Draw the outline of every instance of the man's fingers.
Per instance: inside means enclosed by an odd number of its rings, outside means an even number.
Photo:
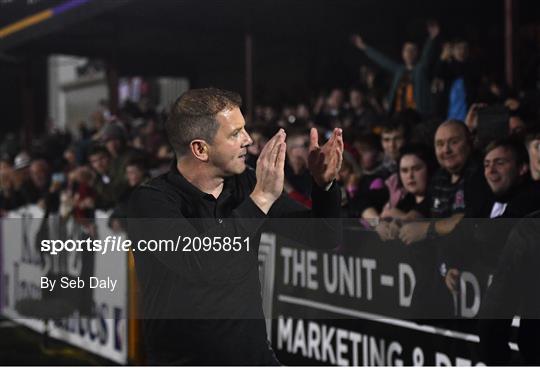
[[[445,279],[445,283],[448,289],[453,292],[454,290],[454,288],[451,282],[448,277],[446,278]]]
[[[318,139],[318,133],[316,128],[311,128],[310,133],[310,141],[309,150],[310,152],[318,148],[319,148]]]
[[[339,165],[341,165],[342,159],[343,161],[344,144],[343,140],[342,131],[342,130],[338,128],[336,130],[336,135],[335,144],[339,161]]]
[[[344,144],[343,139],[342,129],[339,129],[338,127],[337,132],[336,139],[339,147],[343,153],[344,148]]]
[[[408,245],[408,241],[407,231],[408,227],[409,226],[405,225],[400,229],[399,235],[399,239],[403,242]]]
[[[325,146],[332,146],[336,145],[337,133],[338,128],[335,128],[332,132],[331,136],[325,144]]]
[[[268,143],[267,145],[268,145],[269,152],[273,152],[273,151],[280,140],[283,136],[284,134],[284,130],[281,128],[272,138]]]
[[[279,170],[280,170],[280,172],[284,170],[284,166],[286,154],[286,143],[284,142],[280,144],[278,150],[277,160],[275,163],[276,168]]]
[[[452,274],[450,277],[447,277],[447,285],[448,285],[450,290],[455,292],[456,290],[456,281]]]
[[[285,139],[284,134],[278,137],[274,145],[270,154],[270,162],[272,166],[276,166],[277,161],[281,146],[285,144]]]
[[[324,148],[326,148],[330,151],[333,151],[333,148],[336,147],[343,146],[342,134],[341,129],[337,128],[335,128],[329,140],[325,143]]]
[[[280,129],[265,145],[262,150],[259,156],[259,157],[264,158],[266,155],[271,154],[277,143],[279,139],[284,133],[283,129]]]
[[[326,154],[322,151],[320,151],[318,156],[317,157],[317,165],[319,166],[324,165],[325,160],[326,158]]]
[[[407,244],[407,246],[411,244],[411,241],[407,238],[406,238],[401,241],[403,241],[406,246]]]
[[[459,276],[460,272],[459,271],[455,269],[450,269],[452,270],[449,270],[447,275],[446,278],[447,283],[452,291],[457,291],[457,288]]]
[[[259,156],[259,160],[264,161],[264,160],[268,161],[272,163],[275,162],[275,157],[273,153],[280,141],[280,140],[283,141],[285,137],[285,132],[281,128],[267,143],[264,147]]]
[[[335,147],[332,151],[329,152],[324,155],[324,158],[326,158],[327,167],[332,167],[330,168],[338,167],[340,159],[339,148]]]
[[[338,170],[340,169],[343,161],[343,153],[341,149],[339,148],[337,148],[336,151],[337,158],[337,162],[336,166]]]

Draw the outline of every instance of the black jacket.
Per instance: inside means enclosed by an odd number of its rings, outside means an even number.
[[[339,217],[340,193],[335,183],[327,192],[313,185],[313,207],[312,212],[282,194],[266,216],[249,197],[256,183],[255,173],[251,168],[240,174],[225,179],[223,191],[217,199],[201,191],[190,183],[173,167],[170,172],[141,185],[131,196],[130,209],[129,234],[135,245],[139,240],[162,239],[176,240],[182,235],[181,247],[175,251],[143,252],[133,247],[142,303],[141,316],[144,320],[144,337],[150,364],[225,365],[270,365],[278,363],[268,343],[262,305],[258,255],[260,232],[268,223],[269,218]],[[338,245],[335,235],[340,233],[339,225],[323,219],[315,219],[304,226],[293,226],[292,233],[297,233],[310,243],[315,241],[332,248]],[[242,247],[241,251],[194,251],[194,237],[214,239],[219,236],[224,244],[224,237],[239,237]],[[191,251],[183,251],[189,239]],[[246,247],[245,238],[250,238],[250,249]]]
[[[521,315],[521,320],[518,336],[518,343],[521,356],[523,360],[518,365],[540,365],[540,351],[537,346],[540,339],[540,283],[538,282],[540,269],[540,247],[538,241],[540,237],[540,210],[521,220],[511,232],[500,257],[500,261],[491,284],[482,302],[480,313],[480,349],[483,361],[489,365],[504,365],[510,363],[511,352],[508,343],[511,335],[513,315]]]

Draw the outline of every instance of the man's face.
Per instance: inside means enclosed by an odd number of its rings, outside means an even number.
[[[516,116],[512,116],[509,120],[509,134],[512,134],[517,135],[521,134],[526,130],[526,126],[524,122],[520,117]]]
[[[519,175],[519,169],[511,151],[503,147],[498,147],[488,152],[484,159],[484,174],[489,186],[495,195],[503,195],[517,182]]]
[[[406,65],[414,65],[416,62],[418,53],[417,46],[413,43],[408,42],[403,45],[402,52],[402,56],[403,60]]]
[[[68,149],[64,152],[63,156],[66,161],[71,164],[75,164],[76,162],[76,156],[75,152],[71,149]]]
[[[122,142],[118,139],[110,139],[105,142],[105,146],[111,155],[114,157],[119,153],[122,147]]]
[[[235,108],[223,110],[216,115],[216,119],[219,125],[219,127],[213,141],[209,146],[208,157],[209,155],[209,162],[217,171],[220,176],[229,176],[242,173],[246,167],[246,163],[247,147],[253,143],[251,138],[245,129],[245,120],[239,108]]]
[[[328,107],[335,109],[339,109],[341,106],[343,102],[344,98],[343,92],[339,89],[333,89],[331,93],[327,100],[327,103]]]
[[[110,161],[108,156],[103,153],[97,153],[90,156],[89,159],[90,164],[93,169],[100,174],[103,175],[107,174],[107,172],[109,168]]]
[[[45,161],[39,160],[34,162],[30,166],[30,177],[35,186],[39,188],[44,188],[48,183],[49,176],[48,173],[48,167]]]
[[[528,148],[531,175],[532,175],[534,180],[538,180],[540,177],[540,137],[539,139],[535,139],[530,142],[527,148]]]
[[[464,62],[468,57],[468,44],[465,42],[459,42],[455,44],[454,44],[452,48],[452,55],[456,61],[460,62]]]
[[[470,154],[470,147],[464,130],[454,124],[444,124],[437,129],[435,136],[435,152],[440,166],[452,174],[459,174],[464,166]]]
[[[356,90],[352,90],[350,93],[350,104],[353,109],[361,108],[363,104],[363,95],[360,91]]]
[[[359,154],[359,159],[360,167],[364,170],[371,170],[377,165],[379,153],[378,151],[364,144],[356,144],[355,146]]]
[[[303,119],[308,120],[310,117],[310,112],[308,107],[304,104],[301,104],[297,106],[296,111],[296,117],[300,119]]]
[[[391,131],[382,132],[381,141],[384,153],[384,155],[394,161],[398,159],[399,155],[399,151],[404,144],[404,134],[403,129],[399,129]]]
[[[143,172],[138,166],[134,165],[128,165],[126,168],[126,176],[128,183],[129,187],[134,187],[140,184],[142,181],[144,177],[144,173]]]

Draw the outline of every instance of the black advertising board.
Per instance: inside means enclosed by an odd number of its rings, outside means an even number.
[[[286,365],[472,365],[483,364],[477,355],[478,336],[476,332],[476,318],[482,296],[490,279],[488,269],[479,266],[461,272],[459,293],[452,295],[444,286],[443,279],[436,271],[437,254],[421,248],[407,247],[398,242],[380,242],[373,232],[358,227],[346,229],[342,250],[317,251],[276,235],[264,235],[259,256],[265,314],[273,316],[267,323],[273,347],[280,361]],[[414,301],[426,280],[433,284],[440,283],[440,288],[420,296],[426,300],[420,303]],[[434,269],[422,270],[419,262],[433,261]],[[515,344],[510,345],[516,350]]]

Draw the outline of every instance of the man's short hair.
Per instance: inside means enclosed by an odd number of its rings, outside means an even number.
[[[147,168],[147,164],[145,160],[143,158],[139,157],[132,157],[127,161],[125,166],[127,167],[130,166],[134,166],[136,167],[143,172],[146,172]]]
[[[148,164],[144,158],[140,157],[133,157],[128,160],[126,164],[126,168],[131,166],[135,167],[142,172],[144,176],[148,176]]]
[[[533,125],[531,124],[527,130],[525,134],[525,146],[528,148],[531,142],[534,140],[540,139],[540,125],[537,124]]]
[[[402,46],[404,46],[408,44],[410,44],[416,47],[417,49],[418,47],[418,46],[416,42],[412,40],[405,40],[402,44]]]
[[[497,148],[503,148],[511,152],[518,167],[525,164],[528,164],[529,158],[527,150],[522,142],[514,138],[503,138],[490,142],[487,146],[484,151],[484,157],[493,150]]]
[[[408,125],[403,119],[393,118],[383,124],[381,128],[381,134],[386,133],[390,133],[392,132],[401,130],[405,139],[408,135]]]
[[[461,130],[463,134],[469,143],[470,144],[472,145],[472,138],[469,130],[465,123],[459,120],[455,119],[450,119],[443,122],[438,126],[437,130],[444,125],[445,126],[454,126]]]
[[[240,107],[242,103],[241,97],[236,93],[215,88],[204,88],[202,89],[192,89],[184,93],[172,104],[169,115],[165,125],[170,144],[178,157],[182,156],[188,152],[190,143],[195,139],[201,139],[206,141],[212,143],[219,126],[216,120],[216,114],[226,109],[230,109]]]
[[[87,153],[87,156],[88,160],[91,156],[95,155],[100,154],[106,155],[104,156],[109,157],[111,156],[109,151],[108,151],[106,147],[100,144],[93,144],[89,149]]]
[[[380,140],[375,134],[370,133],[366,134],[362,134],[354,138],[354,144],[364,146],[371,150],[376,151],[382,151]]]

